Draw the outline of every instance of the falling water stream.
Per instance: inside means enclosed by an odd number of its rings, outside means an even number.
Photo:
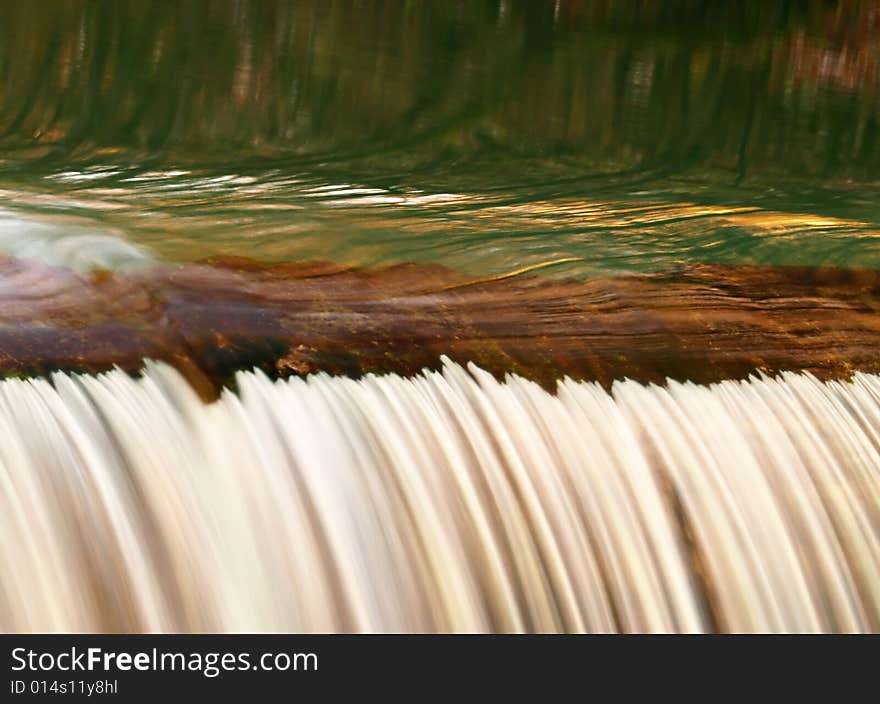
[[[880,4],[873,0],[844,3],[557,0],[442,2],[220,0],[0,3],[0,565],[0,631],[880,632],[880,379],[877,372],[880,299]],[[432,354],[433,371],[413,364],[415,343]],[[349,291],[367,291],[371,308]]]
[[[0,383],[0,559],[0,627],[7,631],[462,631],[466,632],[873,631],[880,622],[880,543],[876,518],[880,502],[880,377],[859,374],[850,382],[821,383],[805,374],[702,386],[674,383],[664,388],[622,381],[608,393],[595,384],[562,381],[555,396],[515,375],[500,383],[481,370],[447,363],[443,370],[407,379],[392,375],[354,380],[319,375],[273,383],[258,372],[238,375],[239,392],[206,406],[173,369],[152,363],[138,380],[121,373]]]

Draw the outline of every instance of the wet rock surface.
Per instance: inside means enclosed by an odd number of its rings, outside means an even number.
[[[117,367],[136,373],[145,358],[161,359],[175,365],[207,399],[232,382],[235,371],[257,367],[276,377],[324,372],[356,377],[368,373],[414,374],[424,367],[438,368],[442,354],[460,363],[474,362],[498,376],[514,371],[551,389],[562,375],[607,384],[624,376],[644,382],[662,382],[666,377],[705,383],[725,378],[743,378],[756,371],[806,370],[822,378],[846,377],[856,370],[880,372],[880,277],[875,271],[820,268],[697,265],[660,275],[631,275],[583,281],[527,276],[473,280],[439,266],[406,264],[374,269],[351,269],[324,262],[264,264],[245,259],[224,258],[196,264],[166,265],[123,275],[100,271],[84,277],[60,268],[15,259],[0,259],[0,376],[41,375],[57,370],[95,372]]]

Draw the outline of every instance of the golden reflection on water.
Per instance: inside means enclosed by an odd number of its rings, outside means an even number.
[[[15,213],[42,221],[70,221],[108,231],[150,250],[158,260],[194,260],[216,255],[245,255],[267,260],[328,259],[355,266],[402,261],[438,262],[473,275],[494,275],[551,260],[570,259],[581,263],[545,271],[549,275],[594,276],[616,271],[657,271],[687,262],[837,264],[840,250],[848,258],[857,247],[864,247],[866,266],[877,253],[878,228],[870,221],[805,212],[787,212],[747,204],[727,205],[693,202],[675,194],[605,198],[567,197],[521,200],[504,193],[428,192],[411,189],[394,190],[348,183],[335,184],[271,174],[248,176],[237,174],[202,176],[181,169],[121,175],[111,167],[90,172],[59,174],[56,182],[65,184],[56,190],[0,188],[0,199],[16,205]]]

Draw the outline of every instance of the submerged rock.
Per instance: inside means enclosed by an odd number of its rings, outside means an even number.
[[[551,389],[562,376],[609,383],[624,376],[644,382],[661,382],[667,378],[704,382],[786,370],[808,371],[821,378],[845,377],[855,370],[880,372],[880,275],[875,271],[822,268],[698,265],[659,275],[630,275],[590,280],[563,280],[532,276],[471,280],[440,266],[407,264],[373,269],[353,269],[322,262],[263,264],[249,260],[224,258],[196,264],[167,265],[126,273],[101,272],[83,276],[58,267],[0,258],[0,375],[39,375],[55,370],[99,372],[116,366],[135,373],[147,357],[174,364],[206,398],[213,397],[237,370],[258,367],[274,376],[323,372],[353,376],[388,371],[410,376],[425,367],[438,368],[442,354],[459,363],[474,362],[498,376],[514,371]]]

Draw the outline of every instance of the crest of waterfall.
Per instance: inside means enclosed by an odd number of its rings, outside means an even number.
[[[799,374],[704,386],[670,382],[665,388],[618,381],[609,393],[594,384],[563,380],[554,395],[517,376],[499,382],[479,369],[446,362],[441,372],[351,379],[319,375],[275,382],[254,371],[237,375],[238,390],[205,405],[171,367],[149,363],[139,380],[120,373],[0,381],[0,627],[4,631],[638,631],[876,631],[880,626],[880,377],[856,374],[851,382],[824,382]]]

